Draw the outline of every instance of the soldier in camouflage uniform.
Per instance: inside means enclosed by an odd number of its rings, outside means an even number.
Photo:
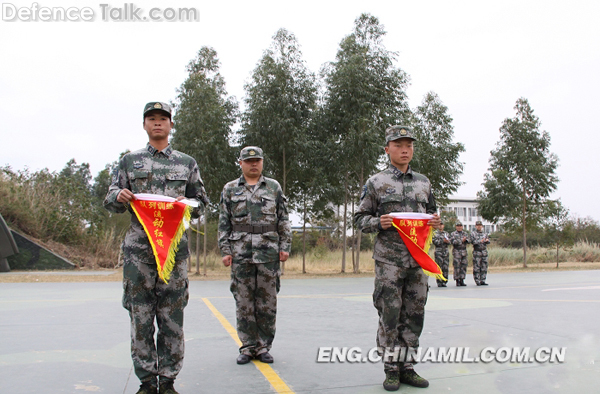
[[[435,261],[439,266],[445,279],[448,279],[449,263],[449,255],[448,246],[450,243],[449,234],[444,231],[444,226],[443,222],[441,222],[432,240],[432,241],[435,246]],[[436,279],[438,287],[446,287],[447,281]]]
[[[122,157],[112,175],[112,181],[103,205],[111,212],[122,213],[128,210],[132,213],[130,227],[126,234],[122,247],[124,262],[123,270],[124,280],[123,306],[129,311],[131,322],[131,351],[135,372],[142,383],[138,394],[156,393],[169,394],[177,393],[172,385],[182,367],[184,355],[183,311],[188,301],[187,259],[189,254],[187,235],[183,234],[176,257],[176,261],[168,285],[159,279],[155,257],[146,234],[138,219],[129,206],[134,194],[141,193],[161,194],[181,200],[185,197],[206,204],[208,200],[195,159],[172,149],[168,142],[168,137],[173,124],[171,120],[171,108],[166,103],[152,102],[145,105],[143,126],[149,137],[149,142],[144,149],[129,153]],[[159,328],[156,345],[154,340],[155,320]]]
[[[467,286],[464,282],[466,275],[467,267],[468,263],[466,246],[470,240],[467,233],[463,232],[463,227],[462,223],[458,222],[455,224],[456,230],[450,236],[453,247],[453,264],[454,270],[453,277],[456,282],[456,286]]]
[[[487,246],[490,242],[489,238],[489,234],[483,231],[483,225],[481,221],[476,221],[476,231],[471,232],[470,237],[470,242],[473,246],[473,275],[477,286],[487,286],[486,279],[488,267],[488,255]]]
[[[429,225],[436,226],[440,223],[430,182],[425,176],[413,171],[409,164],[413,156],[413,144],[414,138],[410,129],[402,126],[392,126],[386,130],[386,144],[385,151],[390,157],[390,164],[389,168],[369,178],[362,191],[360,204],[354,218],[357,227],[367,233],[377,232],[373,256],[375,260],[375,281],[373,301],[379,315],[379,322],[377,336],[377,344],[384,359],[384,369],[387,376],[382,386],[389,391],[398,390],[401,382],[418,387],[426,387],[430,384],[414,371],[412,360],[395,359],[385,356],[397,349],[418,348],[420,335],[424,324],[424,310],[428,293],[428,278],[409,252],[396,230],[392,226],[392,212],[413,212],[434,214],[434,218],[429,221]]]
[[[273,363],[273,358],[269,352],[274,339],[277,304],[277,296],[280,286],[280,261],[287,261],[291,247],[291,230],[285,197],[279,184],[276,180],[262,176],[263,152],[259,147],[249,146],[241,150],[239,161],[243,174],[237,179],[226,184],[221,195],[219,225],[219,246],[225,267],[231,265],[231,291],[236,302],[237,333],[242,344],[237,360],[237,364],[246,364],[254,358],[266,363]]]

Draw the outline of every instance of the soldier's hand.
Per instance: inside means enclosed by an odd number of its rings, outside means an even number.
[[[443,242],[449,244],[451,243],[450,240],[449,240],[446,238],[444,238]]]
[[[231,265],[232,263],[232,257],[231,255],[227,255],[222,258],[222,261],[225,267],[227,267]]]
[[[464,236],[462,239],[462,242],[466,242],[467,240],[466,236],[465,238]]]
[[[438,214],[436,213],[437,214],[433,214],[433,218],[429,220],[428,225],[431,226],[439,226],[441,223],[441,221]]]
[[[134,195],[130,190],[126,189],[122,189],[119,193],[117,197],[117,201],[123,203],[127,203],[131,201],[134,197]]]
[[[386,230],[390,228],[392,226],[393,218],[391,215],[389,215],[385,214],[387,215],[382,215],[380,218],[380,224],[382,228],[382,229]]]
[[[183,196],[178,196],[176,199],[176,201],[181,201],[182,200],[186,198]]]
[[[289,258],[289,254],[288,252],[280,251],[279,253],[279,257],[280,261],[284,262]]]

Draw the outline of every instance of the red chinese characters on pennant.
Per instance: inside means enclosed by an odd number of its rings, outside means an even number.
[[[427,224],[432,217],[432,215],[417,213],[390,213],[393,218],[393,225],[396,229],[407,247],[408,251],[415,260],[422,268],[425,274],[429,275],[441,280],[447,280],[443,275],[441,269],[428,253],[432,240],[433,232],[433,228]]]
[[[172,198],[158,195],[137,194],[130,204],[143,227],[149,240],[156,260],[158,273],[159,277],[167,284],[175,263],[175,257],[182,237],[189,223],[191,216],[191,206],[187,205]]]

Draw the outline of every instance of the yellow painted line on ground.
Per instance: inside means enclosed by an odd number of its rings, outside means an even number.
[[[277,393],[285,393],[292,394],[294,393],[273,369],[270,365],[254,360],[253,362],[256,367],[270,383]],[[207,298],[202,298],[203,301],[238,345],[238,346],[242,346],[242,344],[235,329],[228,321],[214,306]]]

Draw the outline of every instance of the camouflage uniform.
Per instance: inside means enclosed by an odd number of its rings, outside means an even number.
[[[432,240],[432,241],[435,246],[435,261],[440,267],[445,278],[448,279],[449,267],[449,255],[448,246],[449,244],[444,242],[445,239],[449,241],[449,234],[442,230],[437,230]],[[447,282],[437,279],[437,285],[445,284]]]
[[[466,246],[468,242],[469,235],[463,231],[455,231],[451,233],[450,237],[453,248],[452,255],[453,253],[453,265],[454,269],[453,278],[455,280],[464,280],[466,276],[467,267],[468,263]],[[467,240],[463,242],[462,240],[463,236],[467,238]]]
[[[132,214],[130,227],[125,236],[122,246],[124,265],[123,269],[124,281],[123,307],[129,311],[131,322],[131,352],[136,374],[142,382],[150,381],[159,375],[161,381],[174,380],[181,369],[184,355],[183,310],[189,299],[186,260],[189,256],[187,234],[183,235],[176,257],[176,262],[168,284],[159,279],[155,259],[147,236],[137,217],[129,207],[116,200],[122,189],[128,189],[134,193],[150,193],[173,197],[184,196],[204,203],[208,202],[197,164],[193,158],[180,152],[173,150],[170,145],[160,152],[148,142],[146,148],[124,155],[112,175],[112,181],[104,203],[105,208],[111,212],[122,213],[129,209]],[[155,318],[159,328],[156,344],[154,342]]]
[[[486,280],[488,265],[488,253],[486,245],[490,243],[489,238],[489,234],[482,231],[481,232],[476,230],[470,233],[470,242],[473,246],[473,274],[475,282],[479,285]]]
[[[280,268],[279,251],[289,252],[291,248],[291,230],[287,208],[286,199],[278,182],[261,175],[256,185],[248,185],[243,175],[238,179],[225,184],[221,197],[219,224],[219,246],[222,256],[232,255],[231,288],[236,304],[237,329],[239,338],[242,343],[239,353],[251,356],[256,356],[269,351],[275,336],[275,325],[277,305],[277,296],[280,286]]]
[[[405,348],[417,348],[424,321],[424,308],[427,300],[428,288],[428,278],[410,254],[394,227],[384,231],[380,224],[380,216],[394,212],[416,212],[432,214],[436,212],[436,204],[431,189],[430,181],[423,175],[415,172],[409,167],[405,174],[390,164],[389,168],[369,178],[363,188],[360,204],[354,218],[357,227],[367,233],[377,232],[373,256],[375,260],[375,287],[373,295],[373,301],[379,315],[379,322],[377,336],[377,346],[384,349]],[[383,368],[387,371],[397,371],[403,367],[410,367],[410,363],[385,361]]]

